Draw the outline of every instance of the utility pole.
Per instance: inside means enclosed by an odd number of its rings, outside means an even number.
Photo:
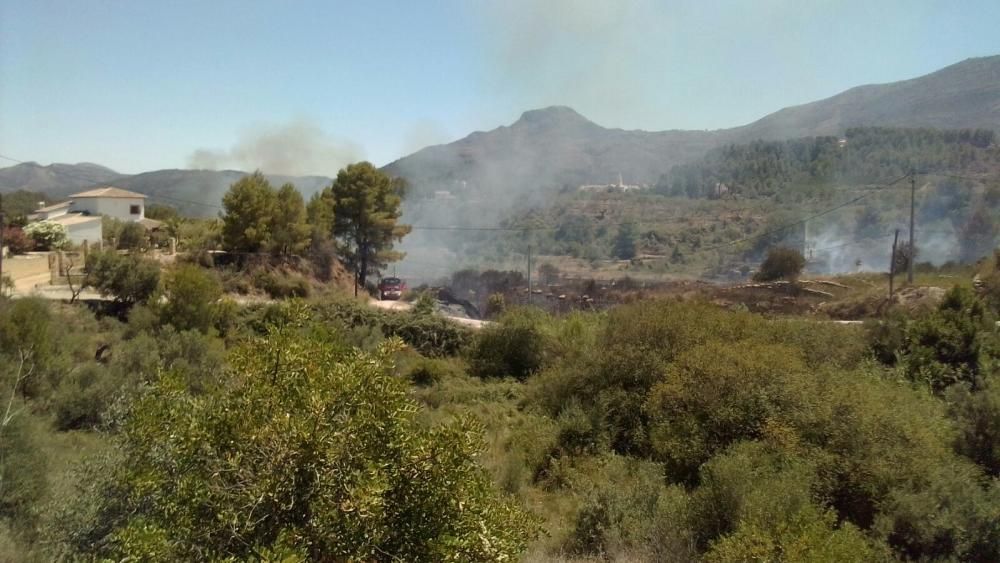
[[[910,179],[911,189],[911,200],[910,211],[909,234],[908,266],[907,281],[912,286],[914,278],[915,246],[915,172],[911,171]]]
[[[894,293],[894,280],[896,260],[896,253],[899,231],[899,229],[896,229],[894,235],[894,239],[892,247],[889,275],[889,297],[892,298]]]
[[[532,271],[531,262],[531,246],[530,242],[528,246],[527,257],[527,284],[528,288],[527,303],[529,305],[531,304],[532,294],[532,286],[531,275]]]
[[[2,194],[0,194],[0,295],[3,291],[3,274],[4,244],[4,214],[2,202]]]

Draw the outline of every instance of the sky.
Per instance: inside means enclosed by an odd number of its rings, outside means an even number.
[[[1000,54],[1000,2],[993,0],[934,1],[912,0],[772,0],[732,1],[574,0],[280,1],[0,0],[0,156],[36,162],[96,162],[126,173],[165,168],[262,168],[265,172],[332,175],[345,163],[363,159],[382,165],[425,146],[455,140],[471,132],[513,123],[524,110],[566,104],[602,126],[630,129],[716,129],[746,124],[780,108],[828,97],[853,86],[912,78],[971,57]]]

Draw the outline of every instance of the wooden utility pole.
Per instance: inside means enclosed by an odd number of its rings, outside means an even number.
[[[889,297],[892,298],[894,293],[894,280],[896,261],[896,252],[898,239],[899,229],[896,229],[894,235],[894,239],[892,247],[889,275]]]
[[[915,172],[911,172],[910,178],[911,190],[911,200],[910,211],[909,234],[908,263],[907,281],[912,286],[914,279],[914,266],[916,250],[915,245]]]
[[[0,194],[0,295],[3,291],[3,280],[4,240],[4,215],[2,203],[2,194]]]
[[[532,279],[531,275],[532,271],[531,260],[531,245],[529,242],[527,253],[527,289],[528,287],[527,304],[529,305],[531,304],[532,296]]]

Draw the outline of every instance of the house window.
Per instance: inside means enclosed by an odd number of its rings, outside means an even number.
[[[140,213],[140,205],[130,205],[130,214],[135,215],[139,215]]]

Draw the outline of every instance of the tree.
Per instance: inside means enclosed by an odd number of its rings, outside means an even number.
[[[145,206],[144,213],[145,217],[150,219],[167,222],[171,220],[179,219],[180,216],[176,208],[168,205],[160,204],[152,204]]]
[[[358,283],[364,288],[369,274],[377,273],[389,263],[401,259],[403,255],[392,250],[393,242],[400,241],[412,228],[407,225],[399,224],[402,198],[405,192],[405,183],[400,179],[394,179],[383,173],[368,162],[359,162],[340,170],[331,188],[336,212],[334,219],[334,234],[343,242],[345,249],[342,255],[349,267],[355,271]]]
[[[27,236],[22,228],[8,225],[4,225],[2,238],[3,245],[7,247],[10,253],[15,254],[22,254],[31,250],[34,245],[33,241]]]
[[[117,244],[118,249],[137,251],[145,249],[147,245],[147,234],[145,228],[137,222],[127,221],[122,225],[118,235]]]
[[[321,237],[332,238],[334,229],[335,202],[332,190],[329,186],[319,191],[314,193],[310,199],[307,206],[307,220],[312,230],[314,240]]]
[[[764,282],[782,279],[793,281],[800,275],[805,265],[806,261],[802,254],[794,248],[781,246],[770,249],[759,270],[754,276],[754,280]]]
[[[157,290],[160,279],[160,270],[157,262],[135,255],[120,255],[113,251],[91,252],[86,261],[87,278],[86,283],[106,296],[113,296],[116,302],[128,306],[147,301]]]
[[[98,494],[100,508],[119,506],[118,517],[106,523],[103,536],[83,547],[99,558],[151,560],[402,561],[515,561],[535,532],[534,522],[515,502],[498,494],[475,457],[483,450],[480,426],[466,417],[432,429],[423,424],[409,398],[408,382],[393,375],[392,359],[401,345],[396,339],[369,353],[348,349],[319,330],[299,330],[300,316],[292,309],[287,326],[269,328],[265,337],[257,338],[233,352],[231,379],[209,396],[192,396],[168,373],[137,401],[116,442],[120,461],[107,468],[113,474],[108,486],[120,494]],[[95,520],[110,510],[97,510]]]
[[[234,183],[223,198],[224,215],[223,213],[222,237],[224,245],[227,250],[238,252],[258,252],[264,250],[270,241],[272,229],[272,222],[277,196],[275,191],[266,178],[259,170]]]
[[[37,248],[41,250],[56,250],[66,248],[69,244],[68,234],[65,226],[61,224],[46,220],[30,223],[24,227],[24,233],[33,239]]]
[[[281,255],[296,255],[302,253],[309,245],[311,228],[307,221],[306,209],[302,196],[291,183],[286,183],[278,190],[271,220],[271,238],[270,245],[274,253]]]
[[[637,235],[635,223],[628,222],[620,225],[618,234],[615,241],[613,251],[614,256],[623,260],[629,260],[635,257],[637,253],[637,248],[636,237]]]
[[[217,311],[217,303],[222,296],[221,282],[210,272],[193,264],[182,264],[168,275],[164,285],[166,301],[162,306],[161,317],[164,322],[171,325],[178,330],[197,330],[206,334],[213,326]]]

